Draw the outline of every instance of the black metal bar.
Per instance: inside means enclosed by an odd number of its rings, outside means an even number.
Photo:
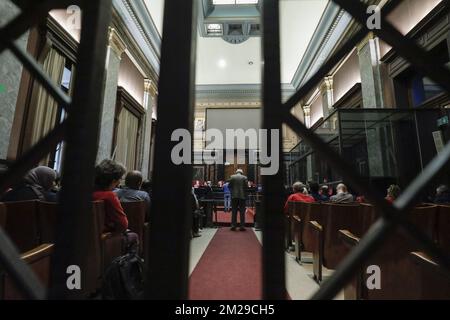
[[[0,39],[0,53],[5,50],[10,42],[14,41],[32,27],[44,19],[45,19],[49,11],[53,9],[63,8],[69,5],[78,3],[82,0],[33,0],[26,3],[22,2],[22,6],[26,7],[20,15],[15,18],[5,26],[0,29],[0,33],[2,36]]]
[[[0,179],[0,194],[7,190],[10,187],[21,180],[23,176],[46,156],[55,150],[56,146],[62,141],[66,130],[66,121],[58,125],[43,138],[34,146],[11,165],[8,170]]]
[[[376,28],[371,30],[377,35],[396,50],[397,53],[412,63],[413,67],[417,69],[422,75],[426,75],[448,92],[450,93],[450,73],[449,69],[442,65],[437,65],[425,50],[419,46],[412,40],[402,34],[386,20],[385,16],[381,14],[381,28]],[[333,1],[349,13],[361,24],[365,26],[368,18],[366,5],[359,1],[333,0]],[[447,0],[442,1],[448,5],[449,1]]]
[[[196,33],[196,0],[173,0],[165,2],[163,39],[161,52],[161,68],[159,84],[158,123],[156,130],[154,169],[153,181],[154,185],[150,231],[148,274],[146,285],[146,297],[152,299],[186,299],[188,292],[189,228],[191,216],[191,196],[192,164],[186,164],[176,165],[171,157],[172,149],[177,145],[179,141],[172,141],[172,134],[179,129],[189,132],[192,138],[195,79]],[[172,195],[177,195],[176,202]]]
[[[279,0],[263,0],[263,32],[262,43],[264,58],[263,87],[263,129],[268,130],[268,152],[273,155],[276,147],[279,155],[279,168],[277,173],[273,175],[266,175],[262,176],[263,184],[263,289],[264,299],[275,299],[282,300],[286,299],[285,279],[284,230],[283,210],[284,200],[284,166],[282,144],[282,109],[280,64],[279,13]],[[277,130],[279,134],[276,144],[272,144],[270,135]]]
[[[42,85],[55,100],[59,104],[57,105],[64,108],[68,111],[71,102],[71,98],[62,91],[60,87],[56,85],[48,75],[43,71],[41,66],[36,62],[36,60],[14,42],[10,42],[8,46],[15,55],[22,63],[25,68],[27,68],[31,75],[35,77],[38,82]]]
[[[26,263],[22,261],[18,252],[14,245],[4,231],[0,227],[0,264],[13,280],[19,290],[26,298],[36,300],[43,300],[46,296],[46,289],[41,284],[34,273]]]
[[[105,66],[108,39],[108,27],[111,20],[112,10],[112,0],[84,0],[83,5],[83,17],[78,59],[79,63],[77,74],[75,81],[73,107],[76,111],[69,114],[67,121],[66,147],[64,158],[64,169],[59,209],[55,254],[52,265],[52,287],[51,297],[61,299],[78,298],[78,292],[70,291],[66,286],[67,268],[72,265],[82,266],[87,260],[86,254],[89,244],[85,235],[92,230],[93,226],[89,224],[89,215],[91,215],[91,203],[95,170],[95,164],[98,146],[101,106],[104,92]]]
[[[331,70],[354,49],[358,43],[364,39],[368,32],[365,28],[362,28],[342,45],[339,48],[316,72],[301,88],[284,103],[284,108],[291,109],[323,80],[324,77],[328,76]],[[387,15],[395,9],[402,1],[391,1],[381,9],[381,14]]]

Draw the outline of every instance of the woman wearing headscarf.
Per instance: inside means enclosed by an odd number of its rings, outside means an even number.
[[[2,199],[3,202],[25,201],[30,200],[40,200],[44,201],[55,202],[56,198],[55,194],[50,191],[54,185],[57,175],[56,171],[48,167],[40,166],[29,171],[20,184],[7,193]]]

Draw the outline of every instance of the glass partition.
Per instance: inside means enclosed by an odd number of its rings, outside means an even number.
[[[438,120],[448,114],[448,110],[436,109],[424,109],[420,110],[406,109],[339,109],[334,112],[314,129],[315,133],[344,157],[353,168],[371,184],[380,188],[392,183],[407,185],[429,162],[437,153],[438,140],[445,135],[438,126]],[[307,145],[305,141],[301,141],[291,152],[291,162],[289,167],[291,182],[298,181],[312,181],[331,184],[339,182],[341,178]]]

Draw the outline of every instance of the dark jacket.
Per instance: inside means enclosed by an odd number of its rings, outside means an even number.
[[[234,199],[246,199],[246,190],[248,185],[248,181],[247,177],[241,174],[237,174],[230,177],[229,187],[231,192],[231,198]]]

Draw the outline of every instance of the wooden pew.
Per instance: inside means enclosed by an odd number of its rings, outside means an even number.
[[[144,244],[144,227],[146,215],[147,205],[144,201],[139,201],[137,202],[123,202],[121,203],[125,213],[127,216],[129,225],[128,228],[129,229],[137,234],[139,238],[139,252],[142,256]]]
[[[54,248],[54,244],[43,244],[21,255],[21,259],[30,266],[44,287],[50,288],[50,277],[51,259]],[[24,296],[19,292],[10,276],[4,274],[0,276],[0,282],[4,284],[2,292],[0,292],[0,300],[23,300]]]
[[[410,252],[417,250],[417,245],[398,230],[386,239],[383,247],[372,255],[372,257],[365,264],[360,266],[359,280],[360,284],[355,298],[359,299],[380,300],[415,299],[419,290],[419,274],[412,268]],[[431,238],[435,238],[435,227],[437,215],[437,206],[431,205],[421,205],[413,209],[409,215],[410,221],[420,228],[423,232]],[[369,290],[365,284],[369,276],[366,272],[367,266],[375,265],[381,268],[381,290]],[[344,230],[340,232],[343,239],[348,245],[357,245],[361,239],[350,231]]]
[[[38,227],[40,235],[40,243],[55,243],[56,239],[56,233],[58,205],[57,203],[53,203],[40,201],[38,203]]]
[[[411,252],[410,259],[415,273],[417,273],[418,288],[417,295],[413,298],[423,300],[450,300],[450,277],[444,273],[439,264],[423,252]],[[440,205],[438,209],[435,230],[436,234],[435,235],[436,241],[443,251],[449,254],[450,252],[450,206],[446,205]]]
[[[345,256],[348,250],[339,238],[339,230],[348,228],[359,231],[361,223],[359,213],[359,204],[322,204],[325,208],[323,212],[322,223],[315,221],[309,221],[312,228],[313,236],[311,241],[314,246],[312,251],[313,253],[313,268],[314,278],[319,284],[322,280],[322,265],[329,269],[335,269]]]
[[[348,250],[347,255],[358,243],[360,238],[362,238],[369,230],[376,221],[381,217],[381,213],[377,212],[374,207],[370,204],[362,203],[359,208],[360,217],[361,221],[361,227],[360,231],[356,230],[354,234],[346,230],[340,230],[339,233],[340,238]],[[363,282],[363,273],[362,266],[360,266],[357,273],[347,285],[344,289],[344,300],[356,300],[361,299],[362,292],[361,290]]]
[[[317,221],[321,223],[323,215],[323,211],[326,207],[320,203],[294,203],[293,212],[292,223],[294,226],[293,232],[293,236],[295,244],[295,253],[297,261],[301,263],[301,252],[312,252],[314,247],[314,235],[311,228],[309,224],[310,221]]]
[[[306,203],[298,202],[289,202],[288,207],[289,213],[288,222],[286,226],[287,230],[286,237],[287,241],[291,246],[294,241],[295,243],[295,248],[297,259],[298,261],[300,258],[300,252],[298,255],[297,252],[303,248],[303,241],[302,236],[304,228],[304,223],[306,215],[307,208]]]
[[[16,246],[19,252],[26,252],[35,249],[40,243],[39,238],[37,217],[38,203],[37,201],[24,201],[22,202],[9,202],[4,204],[6,208],[7,214],[5,229],[6,232],[9,236]]]
[[[93,202],[93,214],[97,217],[98,231],[97,235],[101,236],[100,237],[101,259],[101,275],[106,270],[114,259],[122,255],[124,251],[123,250],[124,238],[122,233],[104,232],[105,224],[105,209],[103,201],[100,202]]]
[[[6,224],[6,219],[7,215],[6,206],[2,203],[0,203],[0,226],[1,228],[5,228]]]

